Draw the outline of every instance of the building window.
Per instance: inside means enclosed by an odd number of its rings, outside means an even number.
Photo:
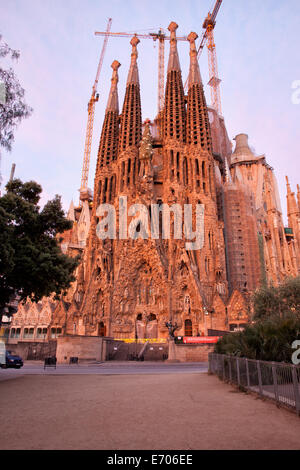
[[[98,335],[102,337],[106,336],[106,328],[103,322],[100,322],[99,326],[98,327]]]
[[[10,333],[10,328],[5,328],[5,329],[3,327],[2,332],[0,328],[0,337],[7,338],[9,337]]]
[[[186,320],[185,321],[185,336],[193,336],[192,325],[192,321],[188,319]]]
[[[60,328],[51,328],[51,338],[56,338],[62,334],[62,329]]]
[[[47,328],[43,328],[39,327],[38,329],[37,327],[37,338],[46,338],[47,334],[47,330],[48,332]]]

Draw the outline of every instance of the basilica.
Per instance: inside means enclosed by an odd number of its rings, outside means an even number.
[[[25,328],[31,331],[34,339],[40,331],[41,341],[61,335],[104,336],[116,339],[166,339],[168,335],[167,321],[177,325],[176,334],[186,336],[206,336],[209,331],[234,331],[244,327],[252,318],[251,295],[260,286],[272,283],[276,286],[289,276],[295,277],[300,274],[300,189],[294,194],[287,178],[287,203],[288,227],[284,225],[275,175],[265,156],[254,154],[248,143],[248,136],[242,133],[236,136],[234,147],[228,137],[224,119],[213,107],[207,106],[195,47],[196,33],[188,35],[190,62],[188,92],[184,93],[176,36],[177,23],[172,22],[168,27],[171,36],[163,110],[152,120],[143,120],[138,67],[138,38],[134,36],[131,41],[131,56],[124,100],[120,111],[118,96],[118,70],[121,64],[116,60],[112,63],[111,83],[100,140],[94,182],[93,196],[88,192],[80,208],[71,205],[68,216],[73,222],[73,228],[63,235],[62,250],[72,255],[81,254],[81,265],[77,268],[76,281],[61,301],[47,299],[36,306],[29,304],[20,307],[12,322],[11,333],[21,339]],[[188,249],[186,236],[179,238],[174,237],[174,215],[170,217],[170,237],[129,237],[125,237],[119,222],[122,215],[120,200],[126,200],[128,206],[139,204],[148,209],[147,217],[150,224],[153,217],[152,206],[203,206],[203,242],[199,249]],[[98,237],[97,232],[101,218],[98,207],[105,204],[113,207],[116,218],[116,237]],[[191,220],[196,227],[195,210]],[[132,220],[129,216],[126,220],[128,227]],[[159,215],[159,227],[164,222]]]

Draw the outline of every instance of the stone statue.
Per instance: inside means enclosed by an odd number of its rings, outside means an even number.
[[[173,325],[171,321],[167,322],[165,324],[168,329],[169,333],[169,337],[172,338],[176,337],[175,336],[174,334],[175,332],[178,328],[177,322],[176,321],[174,325]]]

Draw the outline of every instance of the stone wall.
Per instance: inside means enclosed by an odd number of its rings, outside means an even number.
[[[208,362],[208,354],[213,352],[215,344],[181,344],[177,345],[170,342],[169,345],[169,361],[184,362]]]
[[[103,337],[81,336],[69,336],[59,337],[57,340],[57,350],[56,354],[58,363],[69,363],[70,357],[78,357],[79,362],[84,361],[101,361],[105,360],[106,356],[106,345],[107,341]]]
[[[54,356],[56,355],[56,349],[57,345],[56,340],[43,343],[39,342],[30,342],[20,341],[16,344],[7,344],[6,349],[14,354],[18,355],[24,360],[44,360],[45,357]]]

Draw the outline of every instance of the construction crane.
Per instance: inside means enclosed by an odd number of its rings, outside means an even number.
[[[204,31],[202,35],[198,49],[198,56],[199,58],[206,42],[208,39],[209,61],[210,79],[209,84],[212,88],[212,104],[218,111],[221,115],[221,108],[219,86],[221,81],[218,77],[216,53],[215,48],[213,32],[216,22],[216,17],[222,3],[222,0],[217,0],[212,13],[209,13],[203,24]],[[135,36],[142,39],[151,39],[154,41],[159,40],[158,61],[158,112],[162,111],[164,104],[164,56],[165,40],[170,40],[170,37],[166,35],[163,29],[161,29],[156,33],[141,34],[126,32],[95,32],[95,35],[117,37],[130,37]],[[182,41],[187,41],[187,36],[176,37],[177,40]],[[187,79],[184,86],[184,90],[187,91],[188,83],[188,79]]]
[[[222,112],[221,107],[220,90],[219,86],[221,82],[218,76],[217,58],[216,53],[216,48],[214,40],[214,30],[216,23],[216,18],[222,3],[222,0],[217,0],[214,7],[213,12],[209,12],[203,24],[204,31],[200,39],[200,44],[197,50],[199,58],[207,41],[208,52],[209,74],[210,79],[208,83],[211,88],[211,101],[212,107],[214,107],[221,116]],[[187,91],[188,83],[188,79],[187,79],[184,86],[185,92]]]
[[[112,22],[112,18],[109,18],[106,31],[104,34],[105,36],[97,70],[96,77],[92,90],[92,94],[88,104],[88,119],[86,133],[84,152],[84,158],[83,163],[81,183],[80,190],[80,198],[81,204],[84,200],[88,200],[91,196],[88,187],[88,180],[90,160],[91,148],[92,143],[93,129],[95,109],[95,105],[99,98],[99,94],[97,93],[97,89],[98,83],[106,49]]]
[[[142,39],[151,39],[154,41],[159,40],[158,61],[158,112],[162,111],[164,104],[164,54],[165,40],[171,40],[170,36],[166,36],[163,29],[161,29],[156,33],[140,34],[125,32],[114,33],[112,32],[108,33],[104,32],[95,32],[95,35],[105,36],[107,34],[113,37],[130,37],[135,36]],[[187,41],[187,37],[186,36],[182,37],[176,37],[177,40],[182,41]]]

